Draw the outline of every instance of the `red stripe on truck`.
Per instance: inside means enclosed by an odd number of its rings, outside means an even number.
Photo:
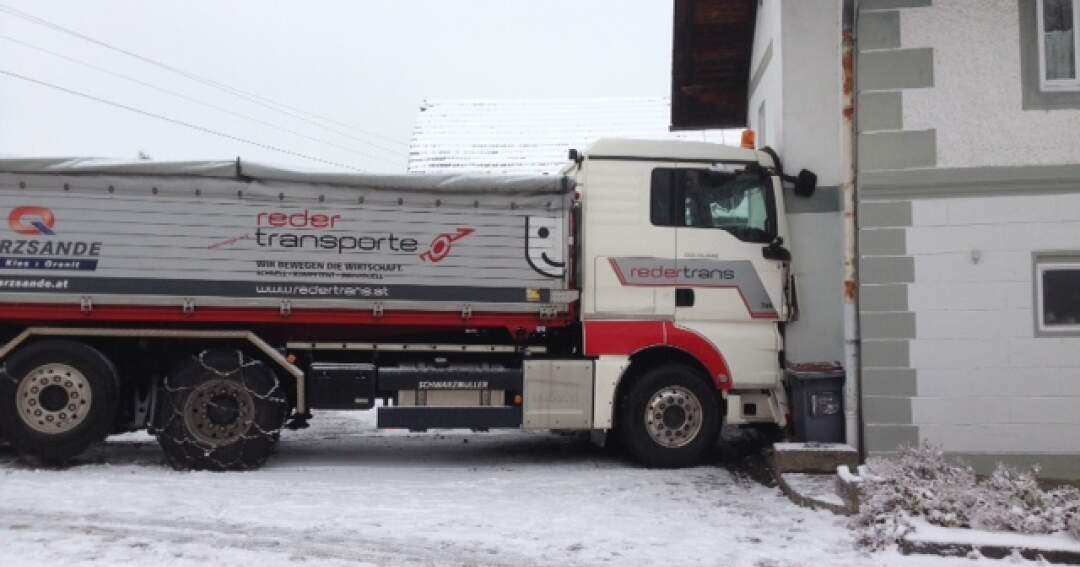
[[[713,343],[701,335],[691,330],[681,327],[670,321],[591,321],[584,321],[584,344],[586,356],[617,355],[631,356],[652,347],[666,346],[680,350],[696,359],[704,366],[719,389],[728,390],[733,386],[729,369],[723,356]]]
[[[538,314],[490,313],[474,313],[464,320],[459,312],[387,311],[377,318],[369,311],[317,309],[293,309],[286,317],[276,309],[209,307],[199,307],[193,312],[185,315],[179,307],[151,306],[119,306],[95,305],[90,313],[82,313],[79,305],[23,304],[4,304],[0,309],[0,321],[19,323],[30,325],[63,322],[129,322],[170,324],[215,323],[238,327],[253,325],[284,325],[367,326],[383,328],[398,327],[483,328],[504,328],[514,333],[520,330],[531,333],[541,328],[565,327],[576,321],[573,313],[562,313],[553,318],[541,318]]]

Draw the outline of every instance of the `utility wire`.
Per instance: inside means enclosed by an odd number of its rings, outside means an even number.
[[[317,162],[360,172],[366,171],[358,167],[305,154],[248,139],[159,114],[99,97],[3,69],[0,69],[0,74],[48,88],[132,112],[221,137],[269,150]]]
[[[406,143],[372,132],[360,129],[346,123],[273,100],[251,92],[242,90],[219,81],[198,75],[171,65],[97,39],[28,13],[0,4],[0,11],[31,22],[72,36],[180,75],[192,80],[242,98],[269,109],[286,114],[332,132],[387,151],[395,151],[329,126],[322,122],[329,122],[401,146],[408,147]]]
[[[122,79],[159,92],[165,93],[178,98],[234,116],[313,141],[369,158],[396,164],[400,162],[382,156],[374,155],[324,139],[307,135],[299,131],[288,128],[248,115],[236,112],[230,109],[194,98],[114,71],[41,47],[29,43],[10,36],[0,35],[0,39],[86,67],[102,73]]]

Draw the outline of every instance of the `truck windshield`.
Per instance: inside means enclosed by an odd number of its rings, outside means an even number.
[[[656,168],[652,174],[650,215],[653,225],[721,229],[742,241],[768,243],[775,237],[775,205],[767,184],[769,180],[758,171],[749,169],[690,169]]]

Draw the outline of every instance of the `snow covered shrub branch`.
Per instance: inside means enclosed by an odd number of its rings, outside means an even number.
[[[1016,471],[999,465],[987,481],[980,485],[982,496],[981,502],[971,513],[972,527],[989,530],[1009,531],[1033,534],[1042,534],[1062,532],[1071,532],[1074,537],[1080,538],[1080,491],[1069,486],[1044,491],[1038,484],[1038,468],[1028,471]]]
[[[1000,465],[988,479],[979,482],[970,466],[948,463],[941,449],[928,444],[904,448],[893,458],[871,460],[870,468],[875,478],[864,479],[861,509],[852,520],[859,544],[872,549],[879,549],[897,542],[910,528],[909,518],[918,517],[934,525],[1036,534],[1067,532],[1080,540],[1080,490],[1068,487],[1044,490],[1038,484],[1038,469],[1020,472]]]

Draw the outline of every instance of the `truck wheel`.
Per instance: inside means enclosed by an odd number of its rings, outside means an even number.
[[[101,441],[110,433],[116,410],[117,375],[114,367],[104,355],[88,345],[68,340],[46,340],[24,347],[11,356],[0,370],[0,434],[20,453],[31,455],[49,465],[60,465],[81,453],[92,444]]]
[[[240,350],[213,350],[203,352],[181,363],[172,374],[166,377],[161,391],[162,401],[156,436],[171,465],[178,469],[212,470],[216,471],[252,469],[261,466],[272,454],[288,410],[287,400],[276,375],[260,361],[247,358]]]
[[[698,462],[705,451],[715,443],[720,427],[720,410],[715,393],[695,369],[684,365],[667,365],[649,371],[633,384],[629,392],[621,401],[617,425],[623,445],[639,462],[650,467],[669,468],[689,466]]]

